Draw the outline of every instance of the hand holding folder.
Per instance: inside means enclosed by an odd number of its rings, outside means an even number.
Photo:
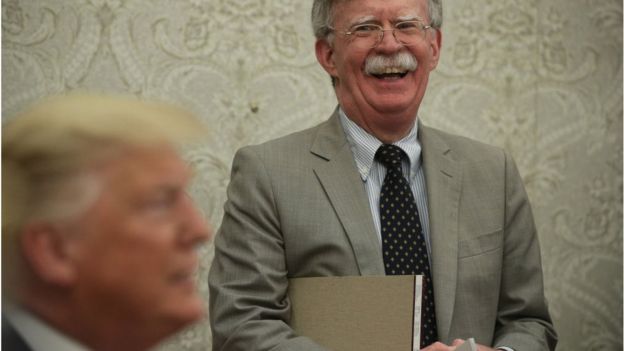
[[[422,289],[422,276],[407,275],[405,276],[370,276],[294,278],[289,281],[289,295],[292,309],[291,327],[299,334],[310,338],[319,344],[333,351],[378,351],[382,350],[419,351],[420,316]],[[455,351],[477,351],[474,339],[470,338],[456,348]]]
[[[473,338],[470,338],[466,340],[463,343],[456,348],[455,351],[477,351],[477,347],[475,342]]]

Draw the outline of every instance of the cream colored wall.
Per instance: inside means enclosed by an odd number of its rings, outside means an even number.
[[[618,0],[446,0],[443,59],[432,79],[420,114],[425,123],[508,148],[516,159],[533,203],[542,246],[547,293],[560,338],[559,350],[622,350],[622,3]],[[326,118],[336,104],[328,78],[316,63],[308,17],[311,0],[2,0],[2,116],[4,121],[41,96],[75,90],[124,92],[181,103],[200,115],[214,133],[202,147],[187,151],[188,160],[198,168],[198,180],[191,192],[215,227],[220,221],[233,152],[242,145],[261,142],[314,124]],[[163,350],[206,350],[210,342],[209,328],[205,323],[189,329],[163,346]],[[205,249],[199,285],[207,295],[206,276],[211,260],[211,248]]]

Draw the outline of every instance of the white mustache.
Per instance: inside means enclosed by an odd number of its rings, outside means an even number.
[[[379,55],[369,56],[365,62],[365,73],[369,75],[386,73],[386,70],[391,69],[397,69],[402,72],[408,72],[416,70],[418,64],[416,58],[412,55],[403,51],[392,55],[393,56]]]

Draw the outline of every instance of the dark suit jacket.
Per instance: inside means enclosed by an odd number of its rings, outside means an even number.
[[[1,347],[2,351],[32,351],[32,349],[28,346],[24,340],[20,335],[5,317],[6,316],[2,315],[2,338]]]
[[[235,156],[222,225],[215,239],[215,254],[209,276],[210,298],[210,318],[213,335],[213,350],[324,350],[310,339],[298,335],[289,327],[290,305],[287,295],[288,278],[318,276],[384,275],[383,261],[365,190],[337,114],[316,127],[256,146],[242,148]],[[539,245],[528,199],[514,162],[503,150],[421,125],[419,131],[429,205],[432,267],[439,339],[448,344],[455,338],[474,337],[480,344],[508,346],[518,350],[553,350],[556,338],[544,298]]]

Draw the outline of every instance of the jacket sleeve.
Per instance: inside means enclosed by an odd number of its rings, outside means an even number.
[[[215,253],[209,276],[210,309],[209,316],[213,337],[213,351],[224,351],[279,350],[317,351],[326,350],[308,338],[297,335],[289,326],[290,312],[290,303],[287,296],[288,282],[283,238],[269,173],[253,146],[239,150],[234,159],[222,224],[215,238]]]
[[[533,217],[528,198],[518,171],[515,164],[509,155],[505,154],[505,200],[504,255],[502,271],[502,277],[496,328],[494,338],[494,346],[503,346],[518,350],[554,350],[557,340],[557,336],[550,317],[545,299],[540,250]]]

